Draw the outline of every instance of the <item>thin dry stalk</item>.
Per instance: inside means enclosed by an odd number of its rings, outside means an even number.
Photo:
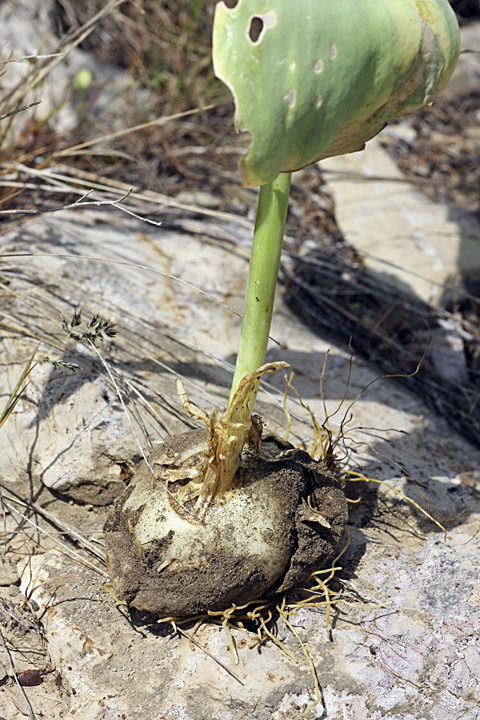
[[[54,168],[41,169],[31,168],[21,163],[4,162],[0,167],[6,170],[24,174],[29,177],[38,178],[46,182],[41,185],[30,185],[31,189],[41,189],[57,194],[61,192],[67,195],[77,194],[83,196],[86,189],[109,193],[128,194],[131,199],[153,205],[162,206],[210,217],[227,222],[233,221],[237,224],[251,229],[251,222],[237,215],[177,201],[165,195],[148,190],[140,191],[120,181],[107,180],[95,174],[87,173],[79,169],[62,166]],[[19,215],[33,215],[62,210],[68,207],[64,205],[59,207],[30,210],[20,209],[4,210],[0,211],[0,216]],[[15,181],[9,180],[0,182],[0,186],[9,187],[17,186],[21,188],[29,187],[21,180],[15,186]],[[117,197],[109,202],[120,202]]]
[[[63,534],[67,535],[75,542],[79,544],[104,563],[104,553],[93,543],[72,526],[59,519],[58,517],[46,510],[36,503],[15,490],[3,481],[0,481],[0,487],[22,503],[26,507],[40,515],[60,530]]]
[[[37,720],[37,716],[36,716],[32,706],[24,689],[20,683],[18,679],[17,675],[11,654],[7,646],[7,645],[2,631],[0,627],[0,642],[2,646],[12,673],[23,699],[27,713],[31,720]]]
[[[10,90],[7,97],[2,97],[1,102],[6,103],[7,111],[14,110],[19,106],[33,89],[46,78],[59,63],[76,47],[84,41],[102,19],[108,15],[117,7],[122,4],[126,0],[110,0],[110,2],[92,17],[80,28],[69,36],[62,38],[52,54],[33,68],[12,90]],[[0,146],[4,136],[4,135],[0,137]]]
[[[480,445],[480,383],[478,370],[474,364],[466,380],[456,379],[455,385],[446,381],[428,349],[431,333],[453,333],[467,353],[475,360],[480,342],[478,327],[452,312],[430,306],[414,296],[382,281],[380,277],[363,269],[356,258],[352,259],[347,253],[325,251],[320,257],[304,257],[292,253],[282,269],[287,300],[296,313],[318,332],[335,336],[347,344],[351,338],[355,352],[365,356],[386,376],[397,376],[397,381],[407,384],[408,388],[418,393],[429,405],[446,418],[450,425],[476,444]],[[418,373],[418,364],[423,359],[422,367]]]

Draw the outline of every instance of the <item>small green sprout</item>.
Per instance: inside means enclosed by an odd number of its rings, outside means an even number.
[[[91,71],[87,68],[83,68],[77,72],[74,78],[74,86],[77,91],[86,91],[90,86],[92,82],[93,78]]]

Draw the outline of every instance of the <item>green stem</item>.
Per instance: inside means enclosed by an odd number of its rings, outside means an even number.
[[[231,402],[240,382],[245,375],[255,371],[264,364],[271,325],[276,285],[284,236],[291,178],[291,173],[282,173],[271,183],[260,188],[254,234],[241,330],[239,349],[229,402]],[[252,412],[256,395],[256,391],[252,396],[248,406]]]

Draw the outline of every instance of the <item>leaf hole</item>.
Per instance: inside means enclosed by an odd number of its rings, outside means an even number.
[[[320,108],[321,107],[323,103],[323,99],[321,97],[317,97],[316,100],[316,108]]]
[[[231,9],[235,8],[238,4],[239,0],[224,0],[225,5],[230,9]]]
[[[250,21],[249,33],[248,33],[250,40],[254,43],[258,42],[264,28],[264,22],[262,18],[258,16],[253,16]]]
[[[333,59],[336,57],[337,53],[337,49],[335,45],[331,45],[330,47],[329,54],[331,59]]]
[[[321,59],[317,59],[315,62],[314,67],[314,72],[318,74],[323,71],[323,62]]]

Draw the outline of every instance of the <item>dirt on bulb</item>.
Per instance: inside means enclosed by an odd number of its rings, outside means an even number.
[[[235,487],[223,500],[212,504],[203,523],[191,522],[187,506],[180,516],[174,509],[178,504],[165,478],[181,466],[193,467],[206,441],[206,431],[199,430],[172,437],[149,457],[154,476],[146,463],[142,464],[117,502],[105,527],[107,564],[115,595],[135,608],[168,617],[181,618],[241,605],[268,594],[283,592],[299,584],[328,561],[334,553],[347,521],[347,503],[339,482],[322,464],[311,459],[307,453],[269,434],[263,437],[259,453],[244,452]],[[182,458],[172,465],[171,457]]]

